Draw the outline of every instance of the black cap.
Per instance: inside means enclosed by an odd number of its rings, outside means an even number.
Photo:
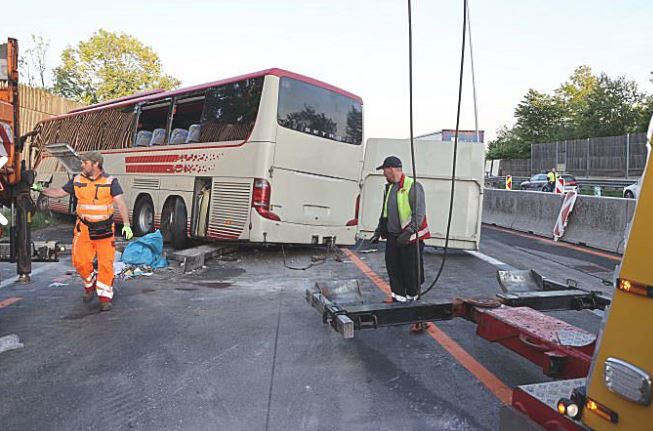
[[[387,157],[386,157],[382,165],[378,166],[376,169],[378,170],[391,167],[400,168],[402,167],[402,163],[400,159],[398,157],[394,156],[389,156]]]

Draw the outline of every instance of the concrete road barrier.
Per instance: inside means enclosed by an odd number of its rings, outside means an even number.
[[[543,236],[552,237],[552,233],[561,203],[561,197],[550,193],[518,191],[510,191],[494,189],[485,189],[484,196],[483,221],[485,223],[536,234]]]
[[[624,236],[634,213],[636,201],[627,199],[586,196],[579,196],[568,222],[562,241],[583,245],[616,253],[622,253],[625,245]],[[562,202],[562,195],[539,192],[511,191],[495,189],[485,189],[484,196],[483,223],[489,224],[535,234],[549,238],[553,237],[553,230]]]
[[[570,217],[568,225],[563,240],[568,242],[587,245],[592,247],[617,253],[623,253],[625,243],[624,236],[634,213],[635,201],[627,199],[604,197],[580,196]]]

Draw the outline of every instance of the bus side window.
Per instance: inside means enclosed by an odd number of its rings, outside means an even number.
[[[166,129],[171,102],[171,100],[167,99],[148,103],[142,106],[140,114],[138,118],[138,125],[136,139],[133,146],[140,146],[163,145],[166,143]]]
[[[188,139],[192,135],[191,128],[200,124],[204,104],[205,96],[203,92],[201,93],[189,94],[177,97],[175,100],[171,130],[172,130],[169,142],[172,145],[189,143],[194,141]],[[200,141],[197,138],[195,142]]]
[[[207,90],[205,107],[202,116],[200,142],[218,142],[240,140],[246,140],[254,126],[258,111],[263,87],[263,78],[251,78],[236,82],[213,87]]]

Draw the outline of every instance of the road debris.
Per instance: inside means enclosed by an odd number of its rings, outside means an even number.
[[[117,276],[125,280],[137,277],[144,276],[148,277],[152,275],[154,271],[152,267],[145,265],[138,266],[126,265],[122,271]]]
[[[15,334],[11,334],[6,336],[0,337],[0,353],[11,350],[19,349],[24,347],[23,343],[20,342],[19,336]]]

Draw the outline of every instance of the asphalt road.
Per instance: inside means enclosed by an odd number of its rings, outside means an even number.
[[[24,286],[9,283],[14,266],[0,263],[0,336],[17,333],[25,347],[0,354],[0,430],[142,429],[147,430],[496,430],[502,399],[431,335],[412,335],[405,326],[359,332],[353,340],[345,340],[321,322],[320,316],[304,301],[304,291],[317,281],[359,279],[366,302],[381,302],[385,294],[346,256],[338,262],[331,254],[325,263],[301,272],[284,268],[281,250],[243,247],[226,260],[209,261],[206,269],[184,276],[177,265],[157,272],[153,276],[117,281],[113,311],[99,314],[97,304],[82,304],[80,279],[65,273],[71,268],[69,258],[55,264],[34,264],[33,283]],[[619,260],[613,256],[589,253],[581,248],[569,248],[523,235],[484,227],[481,254],[451,253],[439,284],[428,296],[446,301],[458,296],[493,296],[497,290],[496,267],[534,268],[554,280],[576,279],[582,287],[611,292],[602,280],[611,278],[610,271]],[[459,319],[440,323],[436,326],[507,388],[548,380],[538,367],[506,349],[477,337],[472,323]],[[557,312],[554,316],[596,333],[601,318],[590,312]],[[382,278],[387,280],[382,250],[366,254],[354,246],[354,253]],[[325,250],[306,248],[288,250],[288,265],[302,266]],[[440,262],[441,251],[426,249],[427,283],[431,280]]]

